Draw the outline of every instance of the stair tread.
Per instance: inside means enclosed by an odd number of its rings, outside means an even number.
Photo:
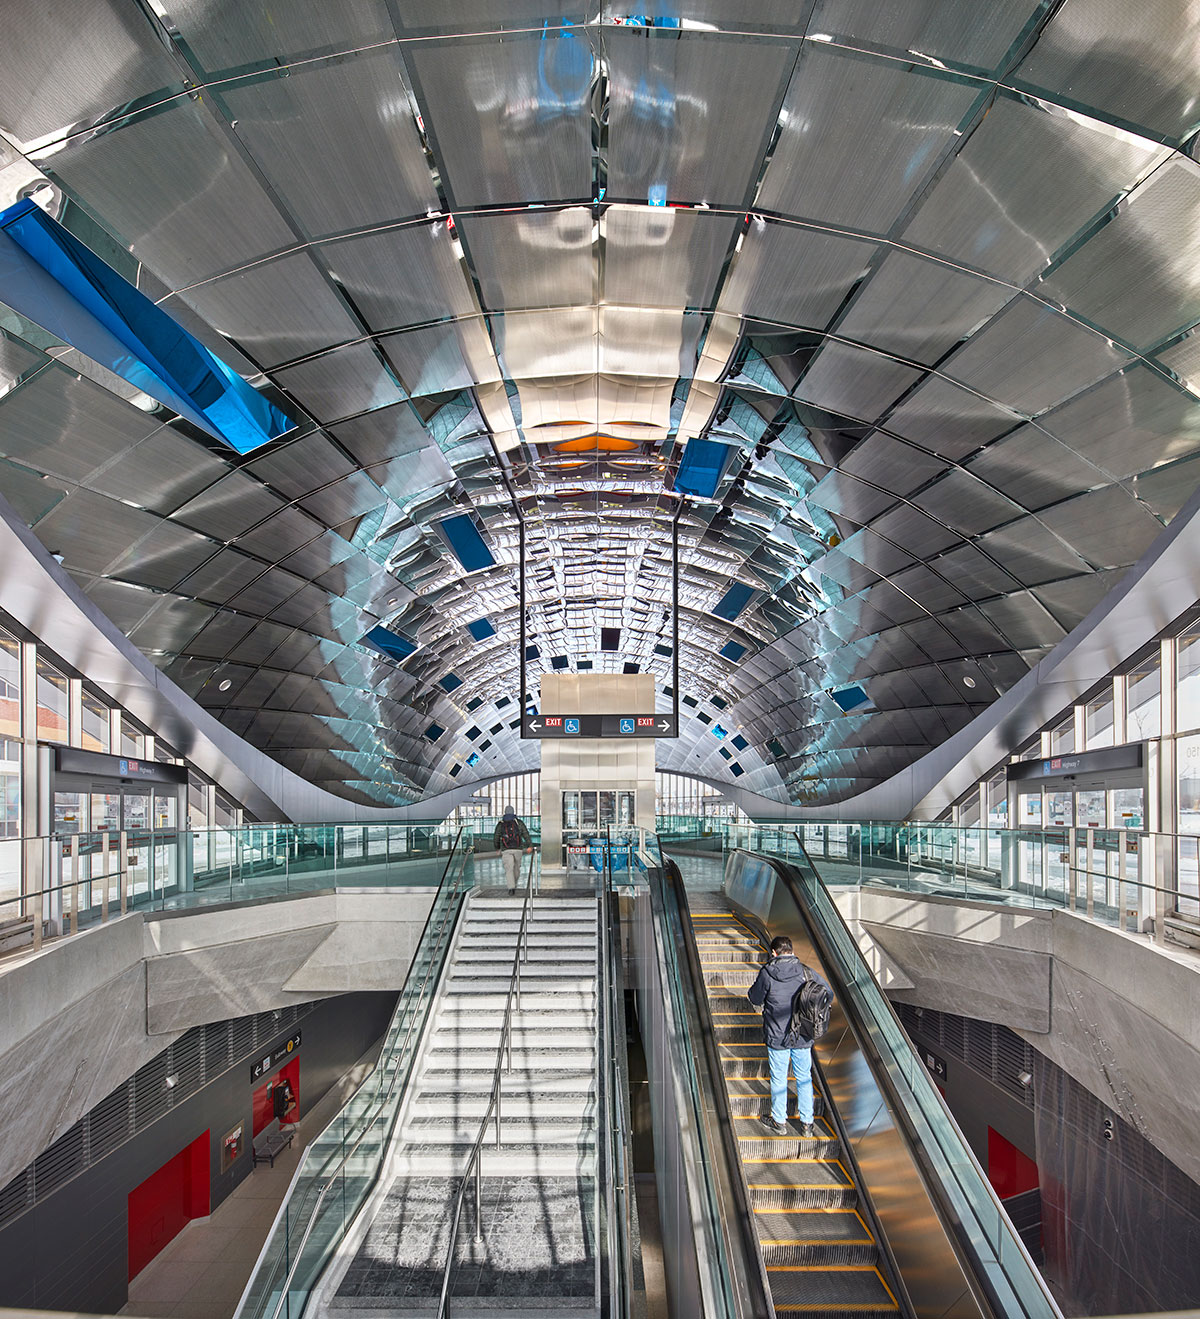
[[[791,1244],[802,1242],[827,1242],[836,1241],[858,1244],[875,1242],[857,1210],[842,1208],[831,1209],[821,1208],[799,1209],[790,1208],[783,1210],[758,1209],[754,1213],[754,1221],[760,1243]]]

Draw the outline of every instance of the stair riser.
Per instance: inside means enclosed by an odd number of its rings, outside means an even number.
[[[774,1137],[760,1139],[748,1136],[739,1136],[739,1146],[743,1160],[764,1159],[832,1159],[837,1157],[840,1148],[839,1141],[830,1137]]]
[[[553,1071],[573,1071],[595,1068],[595,1051],[565,1050],[550,1053],[527,1052],[514,1049],[511,1056],[512,1068],[518,1070],[528,1070],[541,1067]],[[440,1072],[460,1071],[465,1072],[487,1071],[490,1075],[495,1069],[495,1050],[479,1050],[479,1056],[464,1057],[451,1050],[434,1050],[427,1056],[427,1065]]]
[[[547,1011],[551,1012],[574,1011],[593,1013],[595,1009],[595,993],[577,991],[557,993],[522,989],[520,1015],[532,1012]],[[490,991],[456,991],[448,998],[442,998],[445,1004],[444,1011],[450,1014],[503,1012],[507,1005],[507,986],[503,993]],[[514,1016],[518,1015],[514,1006]]]
[[[511,1049],[514,1055],[520,1052],[560,1047],[567,1050],[585,1051],[594,1044],[594,1033],[589,1031],[571,1031],[535,1030],[531,1031],[513,1031],[511,1038]],[[500,1043],[501,1030],[498,1026],[495,1030],[438,1030],[431,1039],[431,1047],[438,1052],[453,1049],[495,1049]]]
[[[540,1117],[578,1118],[581,1123],[594,1117],[596,1104],[594,1095],[586,1093],[568,1094],[539,1093],[535,1095],[507,1094],[502,1091],[501,1104],[503,1120],[529,1123]],[[432,1095],[413,1102],[411,1113],[413,1118],[435,1118],[451,1114],[461,1122],[480,1121],[487,1110],[490,1100],[490,1091],[466,1097],[456,1090],[439,1095]]]
[[[560,1176],[593,1175],[597,1166],[593,1150],[576,1151],[541,1150],[536,1156],[526,1152],[498,1150],[492,1148],[483,1150],[483,1177],[516,1176]],[[461,1176],[466,1168],[468,1153],[435,1152],[398,1157],[390,1166],[396,1176]]]
[[[525,1007],[523,1002],[522,1011],[512,1013],[512,1024],[515,1030],[574,1031],[594,1030],[595,1014],[589,1011],[564,1012],[556,1009],[534,1010]],[[440,1011],[435,1021],[434,1030],[459,1031],[466,1029],[497,1031],[503,1026],[504,1011],[478,1011],[467,1008],[459,1011]]]
[[[546,1126],[514,1119],[510,1121],[502,1116],[501,1151],[506,1146],[535,1144],[542,1150],[551,1150],[565,1145],[574,1148],[587,1133],[595,1128],[592,1123],[578,1122],[565,1131],[560,1128],[550,1130]],[[478,1136],[479,1122],[464,1122],[441,1130],[424,1127],[405,1128],[403,1137],[427,1151],[440,1146],[455,1146],[473,1143]],[[495,1123],[490,1121],[485,1142],[495,1149]]]

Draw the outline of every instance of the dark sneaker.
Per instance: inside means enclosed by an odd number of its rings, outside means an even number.
[[[763,1120],[764,1125],[773,1133],[779,1135],[784,1135],[788,1134],[788,1129],[786,1125],[774,1119],[773,1116],[768,1115]]]
[[[802,1138],[809,1138],[814,1137],[816,1133],[813,1122],[801,1122],[799,1125],[799,1133]]]

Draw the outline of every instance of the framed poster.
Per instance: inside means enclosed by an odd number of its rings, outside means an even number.
[[[221,1172],[227,1172],[244,1151],[244,1122],[240,1122],[223,1137],[221,1148]]]

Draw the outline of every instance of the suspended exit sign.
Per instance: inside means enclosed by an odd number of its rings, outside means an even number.
[[[526,715],[522,719],[522,738],[634,738],[677,737],[677,721],[674,714],[656,715],[622,715],[618,714],[584,715]]]

